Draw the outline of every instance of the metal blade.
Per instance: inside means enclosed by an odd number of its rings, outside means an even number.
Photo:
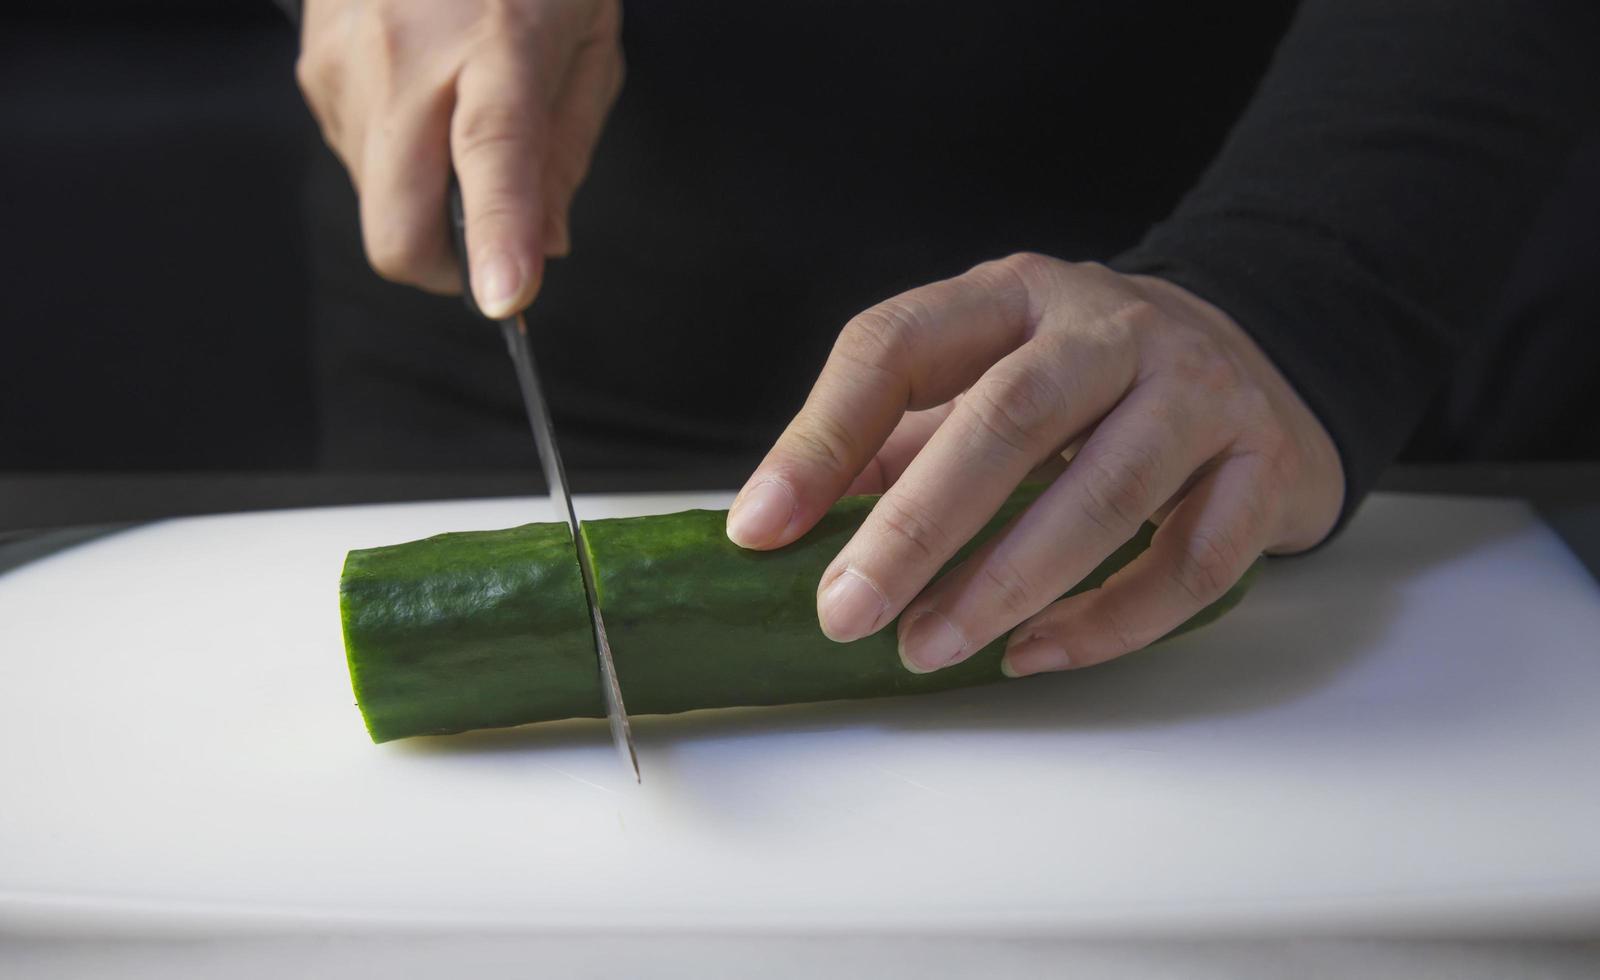
[[[499,322],[511,356],[540,459],[551,495],[564,510],[576,553],[591,615],[602,689],[612,740],[625,765],[630,766],[637,781],[641,781],[636,751],[598,599],[595,575],[590,558],[581,541],[580,529],[529,342],[524,318],[519,315]]]

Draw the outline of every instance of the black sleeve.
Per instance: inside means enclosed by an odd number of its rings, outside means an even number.
[[[1479,330],[1544,197],[1600,109],[1600,5],[1583,0],[1306,0],[1282,43],[1254,99],[1202,179],[1167,220],[1154,227],[1139,246],[1112,261],[1116,269],[1166,278],[1227,311],[1265,350],[1324,424],[1341,453],[1347,484],[1341,526],[1402,446],[1456,358]]]

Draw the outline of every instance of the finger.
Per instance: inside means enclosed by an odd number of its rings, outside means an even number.
[[[445,197],[449,164],[448,141],[451,98],[447,87],[420,87],[398,102],[383,108],[379,117],[367,125],[359,177],[361,222],[364,246],[371,266],[384,278],[438,292],[455,292],[461,285],[445,222]]]
[[[1227,459],[1192,489],[1156,533],[1149,549],[1099,587],[1053,604],[1013,633],[1001,667],[1012,676],[1098,664],[1154,642],[1224,595],[1271,542],[1277,515],[1266,466],[1252,456]]]
[[[1138,358],[1132,345],[1093,342],[1089,330],[1043,333],[997,363],[960,399],[951,414],[872,511],[823,576],[819,591],[819,614],[825,634],[842,641],[869,635],[900,613],[966,541],[982,528],[1029,471],[1114,406],[1134,381]],[[951,623],[925,616],[910,627],[917,635],[906,637],[909,647],[942,664],[960,657],[967,641]]]
[[[899,626],[901,658],[913,672],[926,672],[960,662],[1019,623],[1038,613],[1091,573],[1107,555],[1132,538],[1144,521],[1203,464],[1226,446],[1226,432],[1204,412],[1186,404],[1174,386],[1147,383],[1134,389],[1095,429],[1066,471],[1021,516],[908,605]]]
[[[345,146],[348,136],[344,122],[352,84],[358,85],[366,73],[352,69],[347,58],[361,47],[351,38],[360,17],[346,4],[330,13],[320,4],[302,17],[300,52],[294,68],[296,82],[328,145],[349,171],[351,162]]]
[[[894,483],[952,410],[954,406],[953,401],[932,409],[906,413],[875,456],[845,491],[845,495],[862,494],[881,494]]]
[[[498,38],[464,66],[457,79],[455,108],[451,125],[451,153],[461,189],[473,294],[479,308],[489,317],[506,318],[528,306],[537,291],[543,268],[544,211],[542,177],[547,130],[545,88],[522,39]]]
[[[565,255],[570,249],[570,210],[573,198],[587,173],[606,118],[620,91],[624,75],[620,49],[613,38],[591,41],[575,54],[572,66],[552,109],[550,149],[544,179],[545,209],[545,253],[552,256]]]
[[[745,548],[773,548],[789,543],[809,529],[867,466],[908,409],[927,409],[949,400],[978,377],[982,369],[1021,344],[1032,331],[1034,319],[1027,285],[1001,262],[985,263],[956,278],[919,287],[865,311],[846,324],[806,402],[741,490],[729,514],[728,537]]]

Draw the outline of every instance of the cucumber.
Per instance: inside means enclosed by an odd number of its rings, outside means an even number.
[[[725,536],[726,511],[689,511],[677,514],[585,522],[581,534],[595,566],[598,591],[627,705],[632,714],[671,713],[710,707],[767,705],[928,692],[1001,680],[1003,637],[960,664],[928,674],[912,674],[899,663],[894,626],[842,646],[822,636],[815,614],[816,585],[827,565],[861,524],[876,497],[842,499],[804,539],[778,551],[754,552],[735,547]],[[565,523],[550,523],[501,530],[445,534],[406,544],[350,552],[343,569],[341,601],[347,657],[356,697],[373,741],[577,717],[604,717],[593,645],[579,570]],[[1073,591],[1093,588],[1147,547],[1154,528],[1147,525]],[[954,561],[958,561],[1035,498],[1040,487],[1022,487]],[[1226,594],[1173,633],[1211,622],[1242,599],[1255,568]]]

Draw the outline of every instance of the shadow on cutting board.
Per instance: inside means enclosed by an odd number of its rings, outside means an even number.
[[[1130,729],[1248,714],[1288,704],[1321,689],[1373,651],[1404,605],[1406,583],[1424,570],[1489,547],[1528,526],[1526,514],[1505,508],[1464,512],[1445,506],[1393,500],[1379,503],[1344,536],[1310,558],[1273,560],[1240,607],[1216,625],[1092,669],[926,695],[773,707],[717,709],[662,716],[635,716],[632,723],[641,746],[652,753],[702,739],[856,730],[971,732],[1081,729],[1087,731]],[[396,746],[415,753],[512,752],[603,743],[603,722],[580,720],[403,741]],[[1435,724],[1437,720],[1419,716],[1417,725]],[[1485,690],[1485,699],[1502,695]]]
[[[12,532],[0,534],[0,576],[29,563],[72,548],[113,535],[137,526],[137,522],[72,527],[39,531]]]

